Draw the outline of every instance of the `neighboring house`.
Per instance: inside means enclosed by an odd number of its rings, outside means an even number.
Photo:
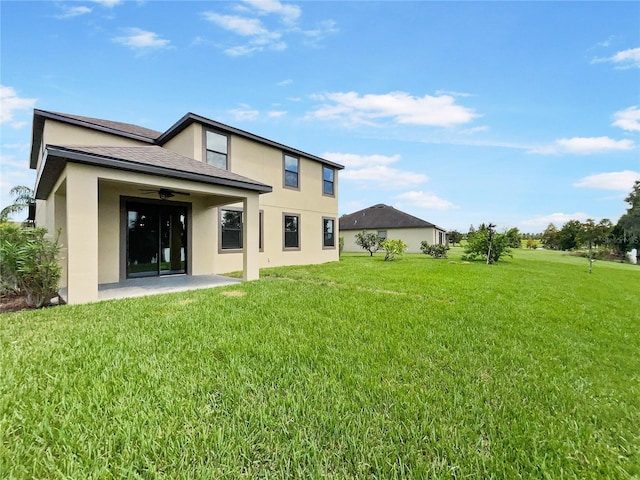
[[[35,188],[36,224],[61,233],[63,275],[61,283],[67,290],[67,303],[82,303],[97,300],[98,285],[123,281],[141,276],[217,274],[242,270],[244,280],[258,279],[260,267],[319,263],[339,260],[337,244],[338,175],[341,165],[189,112],[164,133],[125,123],[39,110],[34,110],[30,168],[38,170]]]
[[[447,244],[447,235],[445,229],[384,204],[378,204],[368,208],[340,217],[339,222],[340,235],[344,238],[344,252],[359,252],[363,249],[355,243],[355,235],[363,231],[375,233],[381,238],[398,239],[403,240],[408,246],[407,253],[420,253],[421,242],[426,241],[430,244]]]

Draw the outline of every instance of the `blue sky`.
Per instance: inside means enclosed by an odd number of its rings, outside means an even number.
[[[640,173],[640,2],[625,2],[368,2],[247,0],[238,2],[81,0],[75,1],[0,1],[2,103],[0,204],[7,205],[10,186],[34,183],[34,173],[27,168],[33,108],[128,122],[163,131],[189,111],[220,121],[345,165],[340,175],[340,215],[384,202],[445,228],[466,232],[471,224],[494,222],[500,228],[517,227],[524,232],[542,232],[550,221],[560,226],[569,219],[608,218],[615,222],[626,210],[625,198]]]

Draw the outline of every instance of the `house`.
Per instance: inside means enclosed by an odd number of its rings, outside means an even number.
[[[445,229],[384,204],[377,204],[362,210],[340,217],[339,222],[340,235],[344,238],[344,252],[359,252],[363,249],[355,243],[355,235],[363,231],[376,233],[380,238],[401,239],[408,245],[407,253],[420,253],[421,242],[426,241],[430,244],[447,244],[447,235]]]
[[[260,267],[330,262],[340,258],[337,246],[338,175],[341,165],[230,126],[190,113],[162,132],[126,123],[34,109],[30,168],[37,170],[35,190],[36,203],[35,222],[53,232],[60,230],[62,250],[62,287],[66,288],[68,303],[83,303],[97,300],[98,286],[144,276],[219,274],[242,270],[244,280],[258,279]]]

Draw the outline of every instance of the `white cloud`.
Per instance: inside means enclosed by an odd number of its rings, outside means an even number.
[[[428,176],[423,174],[395,169],[384,165],[376,165],[372,166],[351,170],[345,170],[340,173],[340,179],[355,182],[366,188],[397,189],[414,187],[422,184],[428,182]]]
[[[54,17],[60,19],[65,19],[72,18],[84,15],[89,13],[93,10],[91,8],[84,6],[78,6],[70,7],[62,5],[58,7],[64,11]]]
[[[258,118],[260,113],[258,110],[252,109],[247,105],[241,105],[240,108],[229,110],[228,113],[232,116],[235,121],[247,121],[254,120]]]
[[[269,110],[268,115],[270,118],[279,118],[286,115],[289,112],[285,111],[270,111]]]
[[[336,22],[332,20],[327,20],[318,23],[318,26],[314,29],[310,29],[306,30],[302,29],[295,30],[302,35],[308,39],[306,43],[313,46],[317,46],[319,41],[325,38],[330,35],[338,32],[339,30],[336,25]]]
[[[111,8],[118,5],[122,3],[122,0],[88,0],[92,2],[99,4],[104,7]]]
[[[168,48],[170,41],[159,37],[157,33],[143,30],[139,28],[128,28],[125,36],[117,37],[112,40],[116,42],[138,51],[139,52],[149,51],[155,49]]]
[[[244,0],[244,4],[234,3],[230,8],[234,14],[224,14],[213,11],[207,11],[200,13],[203,18],[219,27],[243,38],[245,42],[222,47],[224,52],[231,56],[244,56],[264,51],[281,51],[286,49],[288,45],[283,37],[294,35],[303,36],[314,43],[337,30],[333,21],[320,22],[318,28],[314,30],[305,30],[297,25],[302,13],[301,7],[288,3],[283,3],[278,0]]]
[[[390,190],[415,187],[428,182],[429,178],[425,174],[407,171],[389,167],[389,165],[398,162],[402,157],[397,154],[392,156],[378,155],[365,155],[331,152],[325,152],[322,157],[333,162],[344,165],[346,169],[340,173],[340,179],[355,182],[365,189],[376,188]]]
[[[391,92],[387,94],[369,94],[361,95],[356,92],[335,92],[315,96],[326,103],[310,113],[306,117],[315,119],[337,121],[353,125],[361,124],[373,126],[378,119],[390,119],[398,124],[409,125],[421,125],[447,127],[467,123],[479,116],[472,109],[455,104],[455,99],[450,95],[414,97],[404,92]]]
[[[470,97],[474,96],[473,94],[461,92],[451,91],[439,89],[440,90],[436,90],[436,95],[440,96],[441,95],[448,95],[458,97]]]
[[[597,58],[592,61],[592,63],[598,63],[607,62],[615,64],[615,68],[622,69],[640,68],[640,48],[632,48],[621,51],[610,57],[602,58]]]
[[[626,192],[631,190],[636,180],[640,180],[640,172],[625,170],[626,171],[602,173],[592,175],[582,178],[572,185],[576,187],[592,188],[606,190],[613,190]]]
[[[235,15],[224,15],[213,12],[203,12],[202,15],[206,20],[213,23],[226,30],[230,31],[235,34],[249,39],[249,43],[225,48],[224,52],[231,56],[243,56],[268,49],[277,51],[286,49],[287,45],[281,39],[281,34],[277,32],[272,32],[267,29],[259,19],[243,17]]]
[[[244,0],[245,3],[248,4],[261,14],[276,14],[280,16],[284,22],[290,24],[295,22],[301,16],[301,10],[299,6],[291,4],[283,4],[277,0]]]
[[[449,201],[439,197],[435,194],[421,191],[409,191],[395,197],[404,205],[425,209],[445,211],[460,208]]]
[[[392,156],[378,155],[362,155],[345,153],[327,152],[322,155],[323,158],[342,165],[348,168],[356,168],[386,165],[400,161],[401,156],[398,154]]]
[[[281,81],[277,83],[277,87],[278,86],[282,87],[287,86],[293,83],[293,80],[291,79],[288,79]]]
[[[608,137],[574,137],[572,138],[565,138],[556,140],[553,144],[530,149],[528,153],[541,154],[573,154],[584,155],[629,150],[635,148],[635,143],[631,140],[627,139],[621,140],[615,140]]]
[[[266,35],[268,32],[259,19],[249,18],[232,15],[224,15],[213,12],[205,12],[201,15],[207,20],[225,29],[242,36],[249,36]]]
[[[590,217],[586,214],[581,212],[577,212],[572,214],[556,213],[545,215],[537,215],[520,223],[525,227],[535,228],[536,227],[542,229],[546,228],[551,223],[559,228],[567,222],[571,220],[577,220],[583,222]]]
[[[22,98],[18,96],[14,88],[0,85],[0,124],[10,123],[13,128],[20,128],[27,124],[23,121],[14,121],[14,114],[21,111],[33,109],[37,99],[29,98]]]
[[[616,112],[614,115],[615,120],[612,125],[616,126],[628,131],[640,131],[640,110],[637,106],[633,106],[626,109]]]

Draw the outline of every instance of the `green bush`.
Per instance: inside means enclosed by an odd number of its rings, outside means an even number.
[[[450,248],[448,246],[439,244],[430,245],[427,241],[421,241],[421,251],[425,254],[437,259],[442,258],[447,258],[447,252]]]
[[[478,258],[484,259],[489,264],[496,262],[504,255],[511,256],[510,241],[506,234],[495,233],[494,225],[488,225],[481,224],[478,230],[468,235],[467,244],[465,250],[465,254],[462,258],[465,260],[474,260]]]
[[[355,234],[355,242],[356,244],[369,252],[371,257],[377,251],[381,248],[381,238],[375,233],[369,233],[365,231]]]
[[[386,239],[380,243],[380,246],[386,253],[384,261],[390,261],[394,260],[396,256],[403,254],[408,247],[406,243],[401,240],[397,239]]]
[[[342,255],[343,249],[344,251],[344,244],[345,240],[343,236],[340,236],[339,239],[339,256]]]
[[[4,223],[0,225],[0,283],[3,293],[15,293],[24,294],[28,305],[39,308],[45,305],[57,294],[61,271],[58,260],[60,250],[57,237],[53,242],[47,236],[47,230],[42,228],[25,227]]]

